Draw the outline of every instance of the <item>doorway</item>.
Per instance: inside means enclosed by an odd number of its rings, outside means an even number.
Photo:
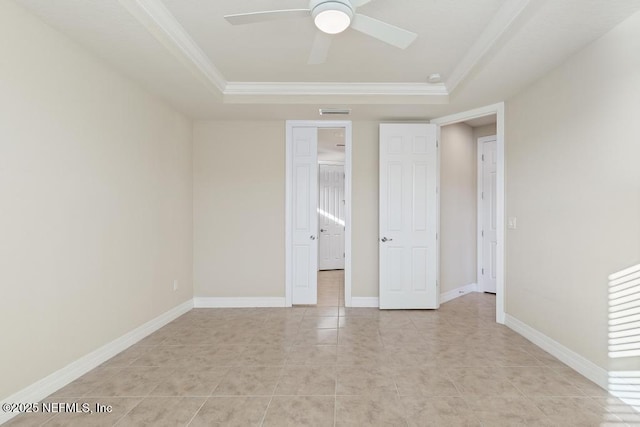
[[[285,240],[286,250],[285,269],[286,305],[351,305],[351,121],[286,121],[286,213]],[[326,194],[321,194],[326,189]]]
[[[319,176],[318,183],[319,187],[318,196],[318,263],[317,306],[344,306],[345,233],[345,145],[344,128],[319,128],[318,133],[318,166]]]
[[[504,137],[505,129],[504,103],[498,103],[484,107],[431,120],[432,123],[442,126],[450,124],[465,122],[472,120],[495,115],[496,127],[495,137],[496,141],[496,164],[495,177],[496,181],[495,194],[495,228],[496,232],[495,249],[495,282],[496,304],[496,323],[505,324],[505,207],[505,141]]]

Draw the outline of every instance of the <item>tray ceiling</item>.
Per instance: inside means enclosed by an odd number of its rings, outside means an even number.
[[[602,35],[640,8],[640,0],[424,0],[374,0],[357,11],[417,33],[418,39],[406,50],[398,49],[352,30],[334,36],[326,63],[308,66],[307,61],[316,30],[310,18],[306,18],[233,27],[223,19],[225,14],[275,9],[307,8],[307,0],[94,0],[14,0],[113,66],[194,119],[265,118],[316,118],[318,107],[351,107],[354,119],[424,119],[504,100],[559,64],[568,56]],[[429,84],[426,79],[432,72],[442,75],[442,84]]]

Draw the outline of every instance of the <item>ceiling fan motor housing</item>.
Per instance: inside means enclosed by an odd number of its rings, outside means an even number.
[[[312,16],[317,27],[322,31],[329,34],[336,34],[341,32],[348,28],[351,24],[354,14],[353,8],[348,0],[311,0],[309,7]]]

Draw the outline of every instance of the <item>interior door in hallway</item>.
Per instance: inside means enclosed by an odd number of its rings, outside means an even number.
[[[438,165],[437,126],[430,124],[380,124],[380,171],[379,222],[380,290],[379,301],[380,309],[430,309],[439,307],[438,272],[438,246],[437,242],[438,222]]]
[[[320,164],[319,169],[319,195],[318,212],[319,234],[319,270],[335,270],[344,269],[344,258],[345,252],[344,248],[345,220],[344,177],[344,165]]]
[[[479,143],[479,148],[481,159],[482,170],[480,172],[481,177],[480,214],[481,231],[480,234],[482,249],[481,262],[481,273],[480,284],[481,290],[485,292],[496,293],[496,287],[497,265],[496,260],[497,238],[497,215],[496,204],[497,178],[496,171],[497,161],[496,140],[495,136],[492,137],[480,138]]]

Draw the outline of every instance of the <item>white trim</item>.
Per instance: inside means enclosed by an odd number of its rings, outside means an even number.
[[[475,282],[467,285],[463,286],[457,288],[440,294],[440,304],[443,304],[447,302],[462,296],[469,293],[478,291],[478,286]]]
[[[285,204],[285,306],[289,308],[292,304],[292,252],[291,243],[292,235],[291,231],[292,223],[292,186],[291,182],[292,172],[292,127],[345,128],[345,159],[344,163],[345,183],[345,267],[344,271],[345,291],[345,306],[351,306],[352,279],[351,275],[352,269],[352,221],[351,217],[352,205],[352,121],[333,121],[319,120],[313,121],[287,120],[285,125],[286,129],[286,180],[285,187],[286,191]]]
[[[504,2],[492,19],[461,60],[454,68],[446,82],[446,87],[451,94],[458,86],[487,55],[491,50],[495,48],[498,42],[514,24],[518,17],[522,16],[532,3],[538,3],[530,0],[512,0]]]
[[[496,141],[496,135],[495,135],[478,138],[476,142],[477,154],[477,174],[476,178],[477,182],[477,210],[476,214],[477,218],[477,257],[476,261],[477,267],[477,287],[478,291],[483,292],[485,291],[484,278],[482,271],[484,249],[484,245],[482,233],[483,227],[483,223],[482,196],[484,175],[483,177],[482,144],[491,141]]]
[[[161,0],[117,0],[125,9],[147,29],[149,33],[193,72],[204,83],[208,86],[214,95],[221,96],[227,84],[224,77],[194,40],[164,5]]]
[[[449,94],[444,84],[414,83],[345,83],[339,82],[333,83],[315,82],[227,82],[224,91],[224,95],[238,95],[253,96],[258,95],[277,96],[304,95],[308,96],[319,95],[358,95],[407,96],[413,97],[428,96],[443,96],[448,97]]]
[[[75,380],[108,360],[192,309],[194,300],[189,300],[173,308],[92,352],[86,355],[6,398],[0,403],[29,403],[38,402],[44,398]],[[10,413],[0,412],[0,424],[4,423],[19,413]]]
[[[345,288],[344,293],[346,307],[352,306],[352,145],[352,123],[348,121],[348,125],[345,129],[345,161],[344,165],[345,181],[345,265],[344,276]]]
[[[267,307],[287,307],[285,298],[279,297],[194,297],[194,308],[244,308]]]
[[[496,118],[497,180],[496,206],[497,214],[497,237],[496,262],[497,266],[496,291],[496,321],[504,325],[505,319],[505,209],[505,141],[504,134],[505,128],[504,103],[499,103],[431,120],[432,123],[442,126],[461,122],[477,118],[495,114]]]
[[[443,302],[441,298],[441,270],[440,266],[441,262],[441,227],[441,172],[442,174],[441,163],[442,144],[441,135],[441,127],[437,125],[436,134],[436,194],[436,263],[436,289],[438,301],[437,306],[438,310]]]
[[[534,328],[507,313],[505,317],[505,325],[529,340],[598,385],[606,390],[608,389],[609,375],[607,371],[575,352],[556,341]]]
[[[351,297],[351,307],[366,308],[379,308],[379,297]]]

